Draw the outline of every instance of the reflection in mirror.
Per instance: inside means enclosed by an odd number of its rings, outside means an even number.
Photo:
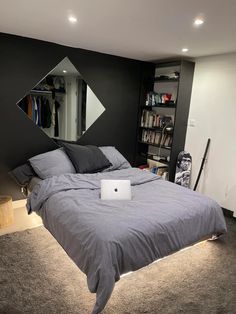
[[[104,111],[105,109],[96,96],[83,79],[78,71],[67,57],[66,57],[44,78],[24,97],[17,104],[37,126],[41,128],[49,137],[59,139],[75,141],[79,139],[97,119]]]

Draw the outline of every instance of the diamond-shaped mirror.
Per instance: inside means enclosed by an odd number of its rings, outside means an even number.
[[[79,139],[97,119],[104,111],[104,107],[96,96],[83,79],[78,71],[67,57],[66,57],[45,77],[25,96],[17,104],[37,126],[51,138],[75,141]]]

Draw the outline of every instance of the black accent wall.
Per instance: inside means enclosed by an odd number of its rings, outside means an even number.
[[[131,163],[134,163],[139,100],[141,84],[146,67],[155,66],[148,63],[75,48],[67,47],[47,42],[1,33],[0,34],[0,158],[0,194],[10,194],[15,199],[23,198],[19,188],[9,176],[8,171],[21,164],[34,155],[56,148],[56,144],[39,129],[16,105],[17,101],[21,98],[63,59],[66,55],[78,70],[104,106],[106,110],[81,138],[79,142],[83,144],[106,145],[115,145]]]

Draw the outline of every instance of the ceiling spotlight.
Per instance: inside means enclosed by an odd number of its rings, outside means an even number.
[[[77,22],[77,18],[73,16],[69,16],[68,18],[69,22],[73,24]]]
[[[63,73],[67,73],[67,71],[65,70],[63,70]]]
[[[203,19],[197,18],[194,20],[194,25],[197,26],[202,25],[204,23]]]
[[[188,48],[184,48],[183,47],[182,52],[188,52],[190,50]]]

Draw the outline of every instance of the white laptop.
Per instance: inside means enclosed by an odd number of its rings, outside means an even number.
[[[131,185],[130,180],[112,180],[102,179],[101,182],[101,199],[104,200],[131,200]]]

